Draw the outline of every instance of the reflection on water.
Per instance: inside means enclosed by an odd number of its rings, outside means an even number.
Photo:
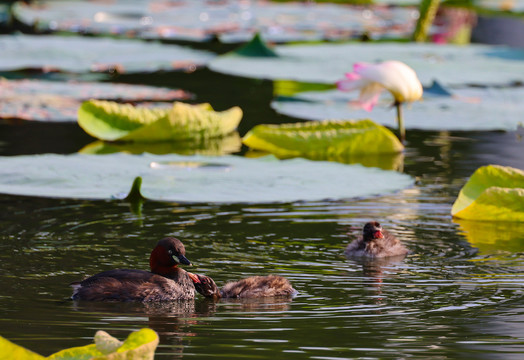
[[[403,171],[403,167],[404,153],[378,154],[372,154],[364,155],[360,154],[338,155],[314,154],[312,153],[302,157],[312,160],[321,161],[332,161],[347,164],[361,164],[367,167],[376,167],[385,170],[395,170],[401,172]],[[265,156],[270,153],[257,150],[249,150],[244,156],[253,158]]]
[[[498,222],[474,221],[454,218],[453,222],[457,223],[471,245],[479,249],[480,254],[485,254],[489,259],[492,255],[516,253],[524,253],[524,223],[520,222]]]
[[[165,142],[149,143],[129,143],[113,142],[95,141],[83,147],[79,152],[86,154],[109,154],[121,152],[132,154],[136,154],[149,153],[161,155],[174,153],[184,155],[192,155],[196,154],[203,155],[225,155],[239,152],[241,148],[241,140],[239,135],[236,131],[222,138],[205,138],[193,140]]]

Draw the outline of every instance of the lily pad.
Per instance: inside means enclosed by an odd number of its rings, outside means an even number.
[[[422,101],[415,102],[406,107],[404,113],[405,129],[436,130],[483,131],[502,130],[513,131],[523,124],[524,103],[520,100],[524,97],[524,87],[491,88],[482,88],[470,87],[450,90],[452,96],[447,96],[445,92],[432,87],[429,92],[425,89]],[[297,118],[309,120],[370,118],[382,125],[396,129],[395,110],[391,105],[393,100],[389,93],[383,95],[371,113],[352,105],[358,99],[358,92],[350,93],[334,90],[319,92],[303,92],[291,97],[280,97],[273,101],[271,105],[273,109],[279,113]]]
[[[14,359],[19,360],[44,360],[46,359],[42,356],[29,350],[15,344],[4,338],[0,335],[0,349],[2,349],[0,356],[0,360],[10,360]]]
[[[76,347],[63,350],[44,358],[44,357],[32,352],[1,337],[0,342],[2,349],[1,359],[32,360],[84,360],[88,359],[107,360],[153,360],[155,350],[158,345],[159,339],[155,331],[146,328],[131,333],[123,343],[103,331],[98,331],[94,337],[95,344],[80,347]]]
[[[257,32],[261,32],[263,38],[268,41],[278,42],[345,39],[359,36],[365,32],[374,38],[390,36],[405,37],[412,33],[417,12],[414,8],[380,6],[356,7],[340,4],[287,2],[285,3],[260,1],[238,2],[170,1],[122,1],[101,3],[60,1],[36,1],[29,4],[20,1],[16,3],[13,9],[17,19],[42,31],[64,31],[99,34],[131,35],[141,38],[160,38],[200,42],[212,40],[218,36],[222,42],[246,42]]]
[[[214,157],[170,155],[128,155],[119,153],[107,155],[60,155],[52,154],[24,156],[0,157],[0,193],[63,198],[94,199],[125,198],[134,179],[138,176],[143,178],[142,193],[148,199],[164,201],[208,202],[225,203],[267,203],[349,198],[376,195],[397,191],[412,185],[414,180],[408,175],[361,166],[303,159],[279,160],[274,157],[251,159],[235,156]],[[201,164],[220,164],[220,166],[194,166]]]
[[[175,140],[185,140],[220,137],[232,133],[237,127],[242,117],[242,111],[238,106],[222,112],[215,112],[209,104],[192,105],[179,102],[175,102],[171,108],[155,108],[135,107],[129,104],[122,104],[106,101],[91,100],[83,103],[78,112],[78,123],[87,133],[99,139],[113,141],[126,141],[149,142]]]
[[[258,125],[248,132],[243,139],[243,143],[251,148],[270,152],[280,158],[302,157],[326,160],[330,157],[371,154],[388,154],[402,152],[403,146],[392,132],[370,120],[355,121],[351,120],[341,121],[329,121],[273,125]]]
[[[96,141],[83,147],[79,152],[85,154],[108,154],[121,152],[131,154],[137,154],[148,153],[161,155],[174,153],[186,155],[192,155],[196,154],[203,155],[212,155],[217,156],[235,153],[241,150],[242,143],[239,135],[236,131],[226,136],[218,138],[205,138],[179,142],[160,142],[150,143],[138,142],[128,143],[114,142]]]
[[[13,118],[27,120],[62,122],[76,122],[78,109],[83,101],[94,98],[108,100],[115,100],[129,102],[154,101],[168,101],[189,99],[190,94],[182,90],[139,85],[118,84],[112,83],[78,82],[45,81],[39,80],[9,80],[0,78],[0,118],[8,119]]]
[[[208,65],[213,71],[240,76],[275,80],[280,79],[333,84],[351,69],[352,64],[359,62],[373,62],[389,60],[397,60],[403,62],[415,70],[421,82],[428,86],[434,79],[438,79],[445,85],[480,84],[488,85],[495,84],[506,84],[514,82],[524,82],[524,49],[500,46],[472,45],[465,46],[417,43],[350,43],[346,44],[285,45],[276,46],[273,50],[279,57],[265,58],[256,58],[227,54],[215,58]]]
[[[454,217],[471,220],[494,221],[503,221],[524,222],[524,171],[514,168],[495,165],[490,165],[478,168],[461,190],[452,208],[451,213]]]
[[[61,71],[77,73],[88,72],[118,72],[122,73],[149,72],[164,70],[193,70],[197,67],[205,65],[215,55],[206,51],[191,49],[175,45],[164,45],[159,43],[136,40],[69,36],[69,37],[46,35],[38,36],[17,34],[19,35],[0,35],[0,49],[2,49],[2,57],[0,63],[0,71],[10,71],[26,69],[40,69],[44,71]]]

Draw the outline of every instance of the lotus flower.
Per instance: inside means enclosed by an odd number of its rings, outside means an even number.
[[[422,86],[414,70],[402,62],[396,61],[388,61],[376,64],[360,63],[356,63],[353,68],[353,72],[346,74],[346,78],[338,81],[337,84],[338,89],[344,91],[351,91],[360,89],[359,105],[367,111],[371,111],[373,107],[377,102],[380,94],[384,89],[388,90],[393,96],[395,100],[394,104],[397,109],[397,120],[399,125],[400,139],[403,141],[405,137],[405,133],[402,116],[401,107],[402,103],[407,102],[411,102],[420,99],[423,91]]]

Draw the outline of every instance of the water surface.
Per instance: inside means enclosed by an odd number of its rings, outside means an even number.
[[[123,339],[130,331],[149,326],[161,335],[156,359],[190,358],[325,359],[361,358],[480,359],[522,359],[524,352],[524,224],[501,224],[457,222],[450,218],[451,205],[463,184],[477,167],[490,163],[524,168],[522,130],[516,133],[441,133],[408,131],[408,143],[401,170],[417,179],[415,186],[394,194],[361,199],[273,204],[211,204],[145,202],[141,215],[133,214],[125,201],[81,201],[0,195],[2,214],[0,218],[0,335],[46,356],[63,348],[88,344],[99,328]],[[183,239],[194,271],[212,276],[219,285],[248,276],[275,273],[288,277],[299,293],[294,299],[267,299],[256,301],[211,301],[198,296],[195,301],[169,304],[102,304],[71,301],[69,283],[110,268],[148,268],[148,255],[158,239],[170,235]],[[178,87],[197,93],[197,102],[209,101],[219,110],[238,104],[246,109],[241,134],[257,123],[274,123],[294,120],[277,115],[268,107],[272,96],[272,83],[232,78],[202,70],[192,74],[161,74],[118,78],[123,81]],[[1,123],[0,128],[0,154],[73,153],[93,140],[73,124]],[[343,250],[347,243],[358,236],[364,223],[373,218],[404,241],[413,252],[406,258],[367,263],[344,258]]]

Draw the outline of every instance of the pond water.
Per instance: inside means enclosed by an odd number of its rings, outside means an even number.
[[[489,163],[524,168],[524,130],[516,132],[434,132],[408,131],[408,142],[401,170],[417,179],[415,186],[394,194],[361,199],[270,204],[210,204],[145,202],[141,215],[132,214],[128,203],[116,201],[81,201],[0,195],[2,210],[0,220],[0,335],[45,356],[60,349],[89,343],[99,328],[121,339],[137,328],[150,327],[161,335],[155,359],[191,358],[324,359],[362,358],[479,359],[522,359],[524,352],[524,223],[496,224],[453,221],[449,213],[458,191],[476,168]],[[219,284],[253,275],[274,273],[286,276],[300,293],[292,300],[276,299],[214,302],[199,296],[192,302],[155,305],[72,302],[69,283],[101,271],[116,268],[148,269],[148,256],[156,241],[170,234],[184,241],[188,257],[194,264],[190,271],[209,275]],[[246,114],[239,130],[242,135],[255,124],[293,121],[272,111],[272,82],[235,78],[200,69],[192,74],[168,73],[114,77],[115,81],[176,87],[195,92],[197,102],[209,101],[219,110],[239,104]],[[0,123],[0,155],[48,153],[74,153],[93,140],[75,124],[23,123]],[[376,219],[405,242],[413,253],[405,259],[364,263],[344,258],[343,250],[369,219]]]

